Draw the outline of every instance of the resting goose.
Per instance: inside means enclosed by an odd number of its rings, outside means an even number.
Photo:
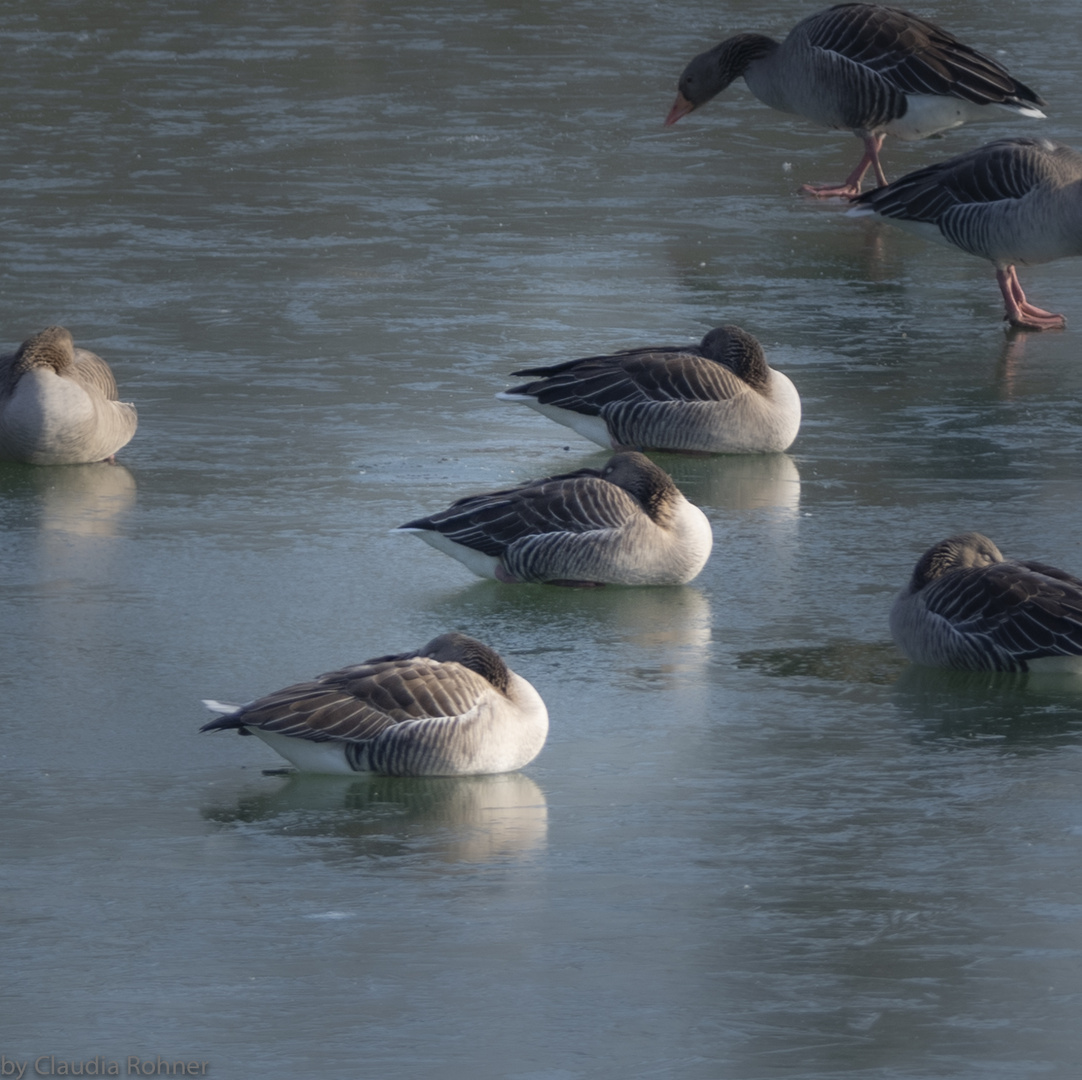
[[[1082,154],[1064,145],[1043,139],[1011,138],[996,141],[943,162],[907,174],[886,187],[860,195],[850,213],[857,215],[874,213],[924,237],[951,244],[993,262],[1006,310],[1005,319],[1016,327],[1035,330],[1064,328],[1064,317],[1032,305],[1026,300],[1014,264],[1038,264],[1064,257],[1082,255]]]
[[[951,33],[902,10],[870,4],[840,4],[813,15],[798,23],[781,43],[763,35],[744,33],[730,38],[690,61],[680,78],[677,98],[665,122],[672,124],[719,93],[742,74],[753,95],[775,109],[804,116],[826,128],[850,130],[864,142],[864,156],[842,185],[804,185],[804,191],[817,196],[852,196],[859,193],[864,174],[871,165],[881,186],[887,183],[878,155],[886,134],[911,142],[974,120],[989,119],[987,106],[996,105],[1030,117],[1043,117],[1041,97],[1011,76],[1001,65],[957,40]]]
[[[798,394],[789,378],[769,367],[759,341],[738,327],[729,325],[712,329],[697,347],[660,347],[639,349],[513,372],[517,376],[537,376],[541,378],[497,395],[501,400],[523,403],[606,448],[702,453],[755,453],[784,451],[791,445],[800,427],[801,408]]]
[[[138,422],[134,406],[117,400],[117,386],[109,366],[96,354],[74,346],[71,334],[64,327],[51,326],[23,342],[15,353],[0,358],[0,459],[43,465],[90,463],[109,459],[133,437]]]
[[[236,730],[243,735],[255,734],[301,771],[342,774],[369,772],[399,776],[426,776],[500,773],[520,769],[535,758],[547,740],[548,716],[544,702],[529,682],[510,670],[494,649],[464,634],[454,632],[441,635],[416,652],[379,657],[296,684],[239,707],[205,700],[208,709],[225,714],[205,724],[200,731]]]
[[[960,669],[1010,671],[1082,671],[1082,580],[1061,570],[1037,562],[1005,560],[996,545],[982,534],[971,532],[955,535],[931,547],[919,560],[909,583],[897,596],[889,618],[894,641],[910,660],[919,664]]]
[[[432,546],[456,558],[477,575],[509,583],[528,582],[570,585],[671,585],[687,583],[701,572],[713,544],[711,527],[704,513],[685,499],[666,472],[638,452],[617,453],[600,471],[590,468],[527,483],[514,488],[459,499],[447,510],[403,524],[399,531],[413,532]]]

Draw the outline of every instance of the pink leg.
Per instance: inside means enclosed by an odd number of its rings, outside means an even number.
[[[886,186],[887,181],[879,159],[879,154],[885,135],[864,135],[865,151],[858,164],[842,184],[838,185],[822,184],[803,184],[801,190],[816,197],[837,197],[852,198],[860,194],[863,178],[869,167],[873,167],[878,181],[878,186]]]
[[[1066,324],[1065,317],[1037,307],[1027,301],[1021,286],[1014,265],[1003,268],[997,268],[997,279],[1006,307],[1005,319],[1014,326],[1024,329],[1036,330],[1063,329]]]

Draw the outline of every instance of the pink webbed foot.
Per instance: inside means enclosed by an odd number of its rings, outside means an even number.
[[[1026,329],[1039,331],[1066,328],[1066,319],[1062,314],[1052,313],[1029,304],[1025,304],[1017,314],[1008,313],[1004,318],[1013,326],[1020,329]]]
[[[1042,309],[1028,302],[1022,289],[1014,266],[1009,266],[1004,269],[997,269],[997,281],[1004,299],[1006,310],[1004,319],[1016,328],[1040,331],[1066,328],[1066,320],[1063,315]]]
[[[848,200],[856,197],[861,191],[861,185],[847,182],[840,184],[816,184],[806,183],[801,185],[801,192],[817,198],[828,198],[835,197]]]
[[[863,178],[869,167],[873,167],[879,186],[886,186],[887,180],[879,159],[879,151],[886,135],[863,135],[865,151],[857,166],[842,184],[803,184],[801,190],[817,198],[837,197],[851,200],[861,193]]]

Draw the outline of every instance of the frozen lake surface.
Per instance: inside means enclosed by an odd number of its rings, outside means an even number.
[[[661,126],[686,60],[738,29],[782,34],[812,8],[798,3],[484,2],[237,5],[149,3],[9,4],[0,13],[7,55],[3,85],[2,349],[55,322],[109,361],[141,427],[114,467],[0,467],[3,932],[0,1050],[10,1061],[162,1058],[208,1062],[207,1077],[487,1080],[896,1080],[1076,1077],[1082,1067],[1082,688],[1070,682],[914,670],[890,644],[888,606],[926,546],[963,528],[984,531],[1008,554],[1082,571],[1082,261],[1022,270],[1032,300],[1069,317],[1065,333],[1005,335],[990,265],[796,194],[800,180],[839,180],[860,154],[858,141],[767,110],[741,84],[672,129]],[[465,494],[605,461],[600,449],[538,415],[494,400],[514,369],[649,344],[691,342],[728,321],[752,331],[803,395],[805,425],[788,455],[707,459],[654,455],[713,522],[716,548],[702,575],[685,588],[573,590],[497,585],[392,528]],[[349,662],[415,647],[454,627],[490,643],[545,696],[553,722],[547,747],[523,773],[458,781],[264,776],[282,762],[257,740],[198,734],[204,697],[241,701]],[[888,142],[883,161],[891,177],[1005,134],[1042,132],[1082,149],[1076,8],[1008,2],[918,9],[1008,65],[1050,102],[1046,122],[1000,117],[920,144]]]

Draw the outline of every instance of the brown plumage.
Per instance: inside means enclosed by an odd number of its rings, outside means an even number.
[[[342,773],[370,771],[393,775],[441,775],[502,772],[520,768],[534,758],[544,744],[548,722],[544,703],[527,681],[510,670],[496,651],[469,636],[454,632],[437,637],[420,650],[372,659],[286,687],[240,707],[206,701],[207,707],[225,714],[201,727],[201,731],[237,730],[242,734],[255,734],[303,770]]]
[[[25,340],[16,352],[0,358],[0,458],[43,465],[86,463],[109,459],[132,439],[138,423],[133,405],[119,401],[116,383],[109,366],[96,354],[74,346],[70,331],[54,325]]]

